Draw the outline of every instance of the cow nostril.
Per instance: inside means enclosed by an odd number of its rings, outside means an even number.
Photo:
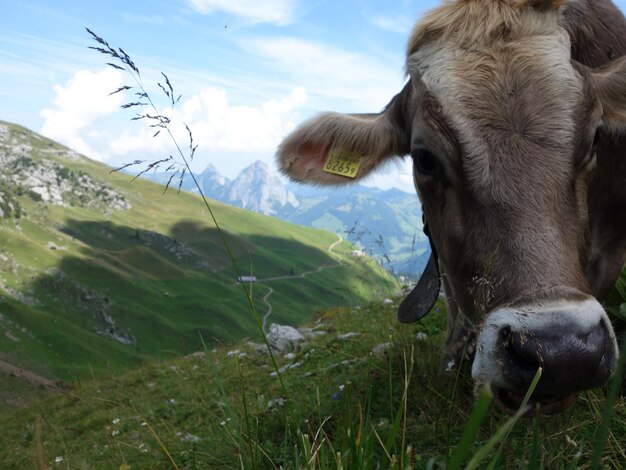
[[[540,353],[540,346],[536,340],[526,333],[522,332],[514,331],[508,325],[500,331],[500,343],[504,353],[504,357],[510,361],[512,366],[516,369],[529,373],[534,373],[544,364]]]

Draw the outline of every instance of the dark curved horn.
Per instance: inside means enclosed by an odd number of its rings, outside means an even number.
[[[402,323],[412,323],[418,321],[431,311],[439,295],[441,283],[438,270],[438,265],[435,252],[431,252],[428,262],[416,286],[402,302],[398,309],[398,320]]]

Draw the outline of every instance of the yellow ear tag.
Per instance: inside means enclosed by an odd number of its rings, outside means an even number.
[[[323,168],[324,172],[330,173],[350,178],[356,178],[363,158],[363,156],[355,152],[347,151],[340,149],[335,149],[328,153],[327,159]]]

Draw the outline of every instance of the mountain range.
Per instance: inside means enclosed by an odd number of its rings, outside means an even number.
[[[327,230],[342,236],[355,246],[355,251],[362,251],[377,259],[387,269],[397,274],[415,278],[424,267],[428,254],[428,241],[422,230],[421,207],[415,194],[410,194],[397,189],[383,190],[360,185],[332,188],[290,183],[284,183],[265,162],[257,161],[244,169],[232,180],[221,175],[216,167],[210,163],[196,178],[204,195],[233,206],[257,212],[296,224]],[[147,174],[148,179],[164,184],[170,179],[166,173]],[[191,178],[186,178],[181,186],[183,190],[197,193],[198,189]]]

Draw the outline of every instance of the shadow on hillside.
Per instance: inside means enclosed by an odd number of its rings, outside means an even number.
[[[191,221],[181,221],[164,234],[105,221],[101,222],[70,220],[58,230],[69,238],[48,244],[48,249],[57,251],[60,256],[57,266],[33,280],[26,288],[32,297],[42,325],[40,331],[48,331],[45,349],[60,362],[59,369],[84,370],[91,364],[95,369],[118,368],[156,358],[170,357],[202,350],[202,338],[209,343],[229,342],[258,333],[257,325],[239,285],[235,283],[236,276],[217,230]],[[337,262],[326,252],[291,239],[257,236],[246,239],[227,232],[225,236],[243,274],[249,273],[250,263],[256,276],[286,276]],[[277,304],[299,307],[290,312],[290,320],[299,322],[311,317],[315,309],[310,299],[327,297],[345,303],[347,297],[328,282],[328,288],[300,279],[276,290]],[[262,314],[266,307],[261,300],[267,289],[264,285],[254,286],[254,296],[258,311]]]
[[[183,220],[168,228],[167,232],[121,225],[108,221],[82,221],[70,219],[67,223],[59,228],[61,232],[82,244],[80,254],[92,258],[99,265],[108,260],[118,267],[121,263],[140,271],[149,268],[150,263],[146,264],[146,257],[152,256],[156,265],[160,264],[158,260],[170,262],[176,270],[194,268],[215,271],[221,270],[235,272],[229,255],[224,245],[223,237],[242,272],[249,273],[250,267],[262,277],[286,275],[333,264],[337,261],[326,251],[300,242],[294,239],[255,235],[244,238],[222,229],[222,236],[215,228],[206,226],[190,220]],[[144,253],[139,264],[135,262],[133,251]],[[157,274],[155,270],[150,274]]]
[[[133,249],[144,248],[153,252],[155,256],[164,257],[175,262],[182,261],[182,265],[192,257],[200,258],[207,257],[215,264],[220,264],[219,261],[228,259],[219,234],[215,228],[207,227],[191,221],[182,221],[169,228],[169,232],[158,229],[154,230],[123,225],[119,225],[109,221],[89,221],[69,220],[65,225],[59,228],[60,231],[83,244],[82,254],[89,254],[117,256]],[[226,231],[222,231],[223,235],[236,257],[254,251],[255,247],[244,239]]]

